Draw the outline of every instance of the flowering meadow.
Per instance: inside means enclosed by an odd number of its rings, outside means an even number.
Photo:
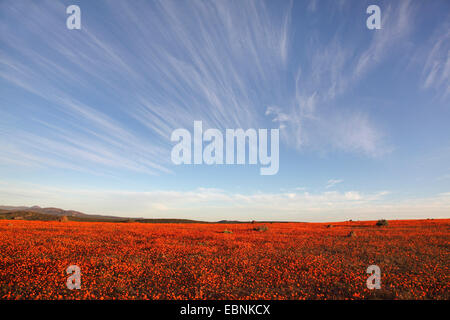
[[[0,220],[0,299],[446,299],[450,299],[450,219],[440,220],[424,220],[391,221],[385,226],[376,226],[376,221],[329,223],[158,224],[145,223],[72,222],[8,220]],[[67,275],[66,270],[71,264],[81,268],[81,289],[69,290],[66,285]],[[370,264],[381,268],[381,289],[369,290],[365,283],[370,275],[365,272]]]

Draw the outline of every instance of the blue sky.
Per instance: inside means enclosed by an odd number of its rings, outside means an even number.
[[[425,1],[366,1],[356,0],[266,1],[6,1],[0,3],[0,204],[53,206],[93,213],[149,217],[175,217],[211,220],[232,219],[261,219],[307,221],[332,221],[354,219],[450,217],[450,4],[447,0]],[[173,165],[170,158],[172,131],[178,128],[193,130],[193,120],[202,120],[204,128],[280,128],[280,167],[277,175],[261,177],[258,165]],[[66,7],[76,3],[81,9],[81,30],[66,29]],[[366,7],[375,3],[381,8],[382,30],[368,30]]]

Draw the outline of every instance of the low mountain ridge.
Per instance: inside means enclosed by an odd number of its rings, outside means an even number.
[[[29,207],[23,206],[0,206],[0,210],[4,210],[12,212],[21,211],[25,211],[38,213],[45,214],[61,216],[88,216],[88,215],[77,211],[71,210],[65,210],[58,208],[51,207],[43,208],[36,206]]]
[[[52,221],[56,221],[60,220],[64,217],[67,217],[67,220],[72,221],[101,222],[128,222],[151,223],[208,223],[208,222],[185,219],[157,218],[158,219],[134,218],[87,214],[72,210],[66,210],[52,207],[42,208],[38,206],[33,206],[29,207],[23,206],[0,206],[0,219],[17,220],[29,220]]]

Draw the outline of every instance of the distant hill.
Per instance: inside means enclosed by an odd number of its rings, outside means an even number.
[[[59,214],[53,213],[43,213],[35,211],[36,210],[20,209],[8,210],[0,209],[0,219],[17,220],[28,220],[51,221],[57,221],[66,216],[68,221],[105,222],[127,222],[130,220],[127,218],[113,217],[93,215],[81,214],[67,214],[63,213]]]
[[[50,207],[46,208],[42,208],[38,206],[27,207],[23,206],[0,206],[0,210],[5,210],[10,212],[23,211],[33,212],[37,213],[53,215],[60,216],[86,216],[86,214],[77,211],[69,210],[65,210],[57,208]]]
[[[0,206],[0,219],[30,220],[51,221],[59,221],[63,216],[67,217],[69,221],[103,222],[128,222],[151,223],[209,223],[207,222],[185,219],[156,219],[134,218],[121,217],[98,215],[92,215],[72,210],[62,210],[64,209],[50,207],[46,208],[42,208],[38,206],[27,207],[25,206]]]
[[[159,218],[154,219],[140,218],[133,218],[112,216],[87,214],[76,211],[50,207],[44,208],[37,206],[28,207],[24,206],[0,206],[0,219],[6,219],[52,221],[57,221],[66,216],[68,221],[103,222],[127,222],[150,223],[214,223],[229,224],[252,223],[273,223],[277,221],[249,221],[223,220],[216,222],[210,222],[185,219]]]

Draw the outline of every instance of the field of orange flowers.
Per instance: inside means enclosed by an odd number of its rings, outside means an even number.
[[[389,226],[377,227],[374,222],[346,222],[329,224],[285,223],[268,223],[265,231],[254,230],[259,224],[152,224],[130,223],[48,222],[9,220],[0,221],[0,299],[450,299],[449,281],[450,269],[449,251],[450,239],[450,219],[441,220],[389,221]],[[366,288],[367,267],[374,264],[381,268],[381,290],[370,290]],[[81,290],[68,290],[66,285],[68,265],[78,265],[81,270]]]

